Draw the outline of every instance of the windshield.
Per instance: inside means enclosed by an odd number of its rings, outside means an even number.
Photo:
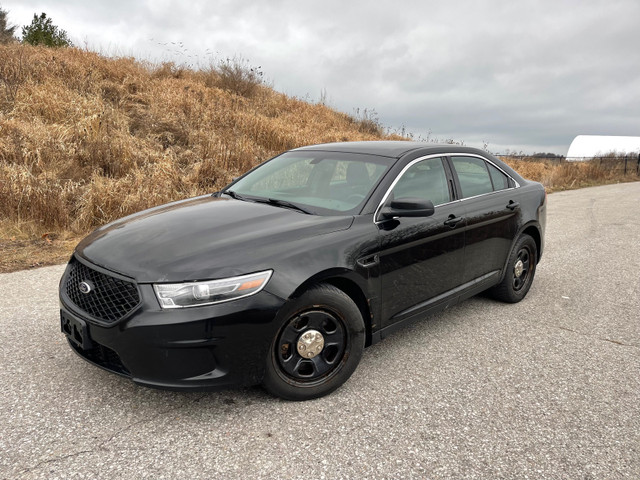
[[[325,215],[353,214],[359,212],[371,192],[394,161],[393,159],[362,154],[350,154],[333,152],[303,151],[285,153],[261,165],[225,189],[237,198],[256,201],[268,201],[272,204],[285,207],[290,204],[310,213]]]

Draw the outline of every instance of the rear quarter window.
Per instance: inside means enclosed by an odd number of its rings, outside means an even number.
[[[508,177],[498,169],[491,164],[487,164],[489,171],[493,184],[494,190],[500,190],[509,188]]]

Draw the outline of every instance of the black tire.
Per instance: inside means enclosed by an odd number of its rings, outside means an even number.
[[[510,303],[516,303],[524,299],[532,284],[534,277],[537,264],[537,247],[533,238],[527,234],[523,234],[516,242],[509,257],[503,280],[499,284],[492,288],[490,292],[493,297],[499,300]]]
[[[358,365],[364,349],[365,339],[365,328],[361,312],[351,298],[345,293],[332,285],[320,284],[309,289],[299,297],[289,302],[279,316],[283,324],[272,342],[267,361],[263,385],[269,392],[279,397],[290,400],[307,400],[327,395],[342,385],[351,375]],[[306,333],[315,343],[304,344],[303,337]],[[309,358],[303,357],[301,353],[306,346]],[[319,344],[321,337],[323,342]]]

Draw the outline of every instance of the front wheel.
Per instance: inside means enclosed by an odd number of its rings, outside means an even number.
[[[347,380],[356,368],[363,353],[365,340],[365,326],[360,311],[353,301],[346,293],[331,285],[322,284],[311,288],[285,306],[280,318],[284,318],[284,322],[272,343],[268,357],[263,385],[272,394],[290,400],[307,400],[325,395],[335,390]]]
[[[527,234],[523,234],[516,242],[513,248],[508,261],[507,268],[502,281],[491,290],[491,294],[497,299],[509,303],[516,303],[520,301],[525,297],[531,286],[534,277],[537,264],[537,247],[533,238]]]

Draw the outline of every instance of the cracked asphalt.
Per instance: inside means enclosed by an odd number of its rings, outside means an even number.
[[[272,398],[258,388],[209,393],[177,393],[147,389],[90,365],[71,352],[58,328],[57,286],[63,265],[0,275],[0,389],[0,478],[20,479],[59,478],[214,478],[218,479],[363,478],[465,478],[640,479],[640,182],[556,193],[548,197],[547,247],[528,298],[518,304],[505,306],[481,295],[430,319],[407,328],[367,350],[357,371],[346,385],[328,397],[304,403],[287,402]]]

